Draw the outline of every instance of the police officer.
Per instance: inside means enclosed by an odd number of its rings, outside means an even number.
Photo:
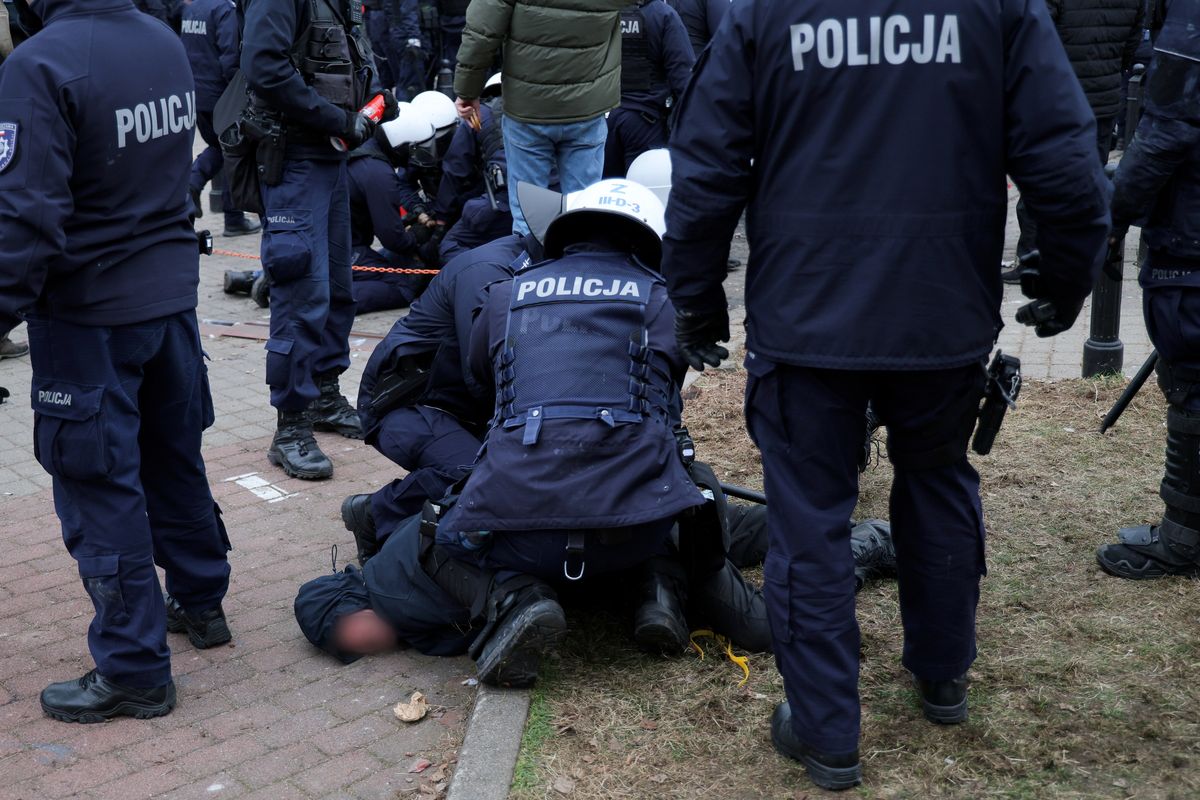
[[[1155,40],[1143,117],[1116,173],[1113,203],[1113,241],[1118,243],[1132,224],[1141,224],[1148,252],[1140,273],[1146,325],[1159,357],[1157,369],[1159,385],[1168,401],[1166,465],[1160,493],[1167,509],[1160,524],[1121,529],[1118,543],[1100,547],[1096,558],[1106,572],[1129,580],[1200,574],[1200,325],[1197,321],[1200,310],[1200,36],[1195,25],[1200,18],[1200,0],[1167,0],[1165,21]]]
[[[670,0],[671,4],[677,12],[685,26],[695,54],[699,56],[715,34],[731,4],[735,0]]]
[[[229,542],[208,485],[201,453],[201,432],[214,418],[197,325],[198,247],[188,216],[187,180],[197,108],[193,79],[183,47],[173,33],[132,6],[111,0],[34,0],[31,13],[45,25],[0,66],[0,314],[0,328],[27,320],[32,353],[36,457],[54,480],[54,497],[65,541],[96,610],[87,636],[96,667],[81,678],[49,685],[40,698],[49,716],[63,721],[98,722],[117,716],[152,717],[168,714],[176,703],[166,632],[185,631],[195,647],[208,647],[231,640],[221,605],[229,581]],[[169,595],[165,604],[154,565],[164,568]],[[156,77],[151,88],[140,78],[149,71]]]
[[[663,0],[639,0],[621,11],[622,48],[621,105],[608,114],[608,134],[605,146],[604,176],[622,177],[637,156],[649,150],[666,147],[668,134],[667,118],[674,99],[680,97],[687,85],[695,59],[687,32],[674,9]]]
[[[195,77],[198,108],[197,127],[201,137],[208,146],[193,162],[189,184],[196,215],[202,216],[200,196],[204,186],[212,180],[214,207],[217,196],[222,196],[224,181],[222,173],[223,158],[213,125],[213,112],[217,102],[238,69],[239,30],[235,4],[230,0],[194,0],[182,8],[181,35]],[[248,218],[224,198],[224,236],[233,237],[254,233],[261,229],[260,223]]]
[[[313,429],[333,431],[349,438],[363,437],[356,412],[340,392],[339,375],[350,365],[348,338],[355,310],[351,287],[350,226],[346,153],[332,146],[331,137],[341,138],[344,148],[354,148],[371,138],[375,123],[359,110],[378,90],[370,58],[371,49],[360,28],[361,5],[350,0],[251,0],[246,2],[241,67],[251,92],[248,114],[262,121],[259,128],[271,131],[258,146],[265,224],[262,246],[262,263],[270,282],[271,323],[266,374],[279,424],[267,457],[292,477],[316,480],[332,476],[333,465],[314,440]],[[389,91],[382,91],[386,102],[385,121],[396,117],[396,101]]]
[[[380,125],[372,138],[351,154],[348,170],[350,193],[352,262],[355,266],[382,269],[419,268],[421,263],[418,257],[419,240],[410,230],[411,225],[424,230],[425,224],[416,221],[422,214],[424,201],[405,175],[408,148],[413,142],[427,139],[434,133],[431,124],[417,111],[407,108],[396,119]],[[353,274],[353,291],[358,313],[408,307],[429,280],[424,275],[368,271],[356,268]],[[383,246],[383,251],[373,250],[372,245],[377,237]]]
[[[752,257],[747,271],[747,426],[763,455],[771,542],[763,572],[776,652],[788,699],[776,709],[771,731],[776,750],[803,763],[818,786],[843,790],[859,783],[858,633],[848,519],[855,506],[863,419],[869,401],[889,432],[888,450],[895,470],[891,504],[905,641],[903,663],[914,675],[926,717],[940,724],[967,719],[966,672],[975,657],[974,621],[985,550],[978,477],[965,453],[984,386],[983,362],[1001,328],[999,259],[1004,238],[1006,173],[1019,185],[1039,223],[1039,243],[1045,266],[1031,312],[1043,337],[1071,327],[1098,271],[1109,226],[1105,180],[1095,153],[1095,123],[1041,0],[955,3],[906,0],[881,17],[861,4],[819,0],[809,3],[735,2],[711,43],[683,100],[672,139],[673,183],[663,265],[677,311],[676,334],[685,359],[696,369],[727,359],[728,319],[723,284],[730,238],[745,208]]]

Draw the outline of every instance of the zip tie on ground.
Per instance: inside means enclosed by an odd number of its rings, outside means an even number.
[[[424,269],[354,265],[351,268],[356,271],[397,274],[428,275],[437,275],[441,269]],[[257,255],[222,249],[213,249],[213,255],[217,255],[240,258],[251,260],[261,260],[261,257]]]
[[[697,638],[710,638],[717,642],[718,646],[723,648],[725,656],[742,670],[744,676],[738,685],[739,689],[748,682],[750,675],[749,661],[748,657],[736,655],[733,651],[731,642],[728,638],[709,629],[699,629],[691,633],[689,639],[691,647],[697,652],[701,660],[704,660],[706,654],[704,649],[696,642]]]

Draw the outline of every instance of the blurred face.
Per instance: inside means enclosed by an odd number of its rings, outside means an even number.
[[[337,623],[335,630],[335,639],[336,647],[343,652],[366,655],[379,653],[394,649],[397,645],[397,638],[394,629],[371,609],[365,609],[342,617]]]

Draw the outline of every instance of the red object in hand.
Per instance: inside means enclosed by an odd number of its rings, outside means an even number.
[[[367,117],[377,124],[380,121],[385,113],[386,105],[386,101],[383,94],[378,94],[360,109],[359,113]],[[339,137],[331,137],[330,141],[335,150],[342,152],[346,152],[348,147],[345,141]]]

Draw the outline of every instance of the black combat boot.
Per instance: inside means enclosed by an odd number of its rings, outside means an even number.
[[[261,308],[268,308],[270,304],[270,285],[265,271],[260,273],[253,283],[250,292],[250,297],[255,304]]]
[[[767,507],[763,505],[753,505],[749,506],[730,502],[727,507],[726,519],[729,534],[728,557],[731,562],[740,569],[755,567],[762,564],[768,549]]]
[[[240,294],[249,295],[255,280],[255,271],[244,271],[226,270],[224,274],[224,280],[223,289],[225,294]]]
[[[928,681],[920,678],[914,674],[913,679],[920,696],[924,715],[929,721],[939,724],[958,724],[968,720],[968,705],[967,694],[968,682],[965,675],[951,680]]]
[[[163,686],[145,689],[121,686],[106,679],[94,669],[79,679],[51,684],[40,694],[41,706],[48,716],[64,722],[90,723],[103,722],[119,716],[127,716],[145,719],[167,715],[176,705],[176,690],[173,681]]]
[[[338,372],[326,372],[315,377],[320,391],[320,396],[309,406],[309,414],[313,421],[313,430],[337,433],[347,438],[356,439],[364,439],[364,433],[361,421],[357,412],[341,392]]]
[[[261,228],[261,223],[248,217],[244,214],[238,214],[234,216],[226,216],[223,235],[230,238],[257,233]]]
[[[346,497],[341,506],[341,515],[345,528],[353,534],[357,549],[357,556],[360,566],[364,566],[369,559],[379,551],[380,545],[377,539],[376,525],[372,515],[370,494],[357,494]]]
[[[633,637],[638,646],[648,652],[668,654],[679,654],[687,648],[689,641],[689,630],[683,609],[686,603],[686,577],[680,564],[665,558],[654,558],[643,566],[642,586],[643,602],[636,611],[634,619]]]
[[[1097,561],[1105,572],[1118,577],[1136,580],[1178,576],[1200,576],[1200,417],[1189,415],[1173,406],[1168,411],[1168,432],[1165,473],[1159,490],[1166,506],[1163,519],[1159,525],[1124,528],[1119,531],[1119,543],[1101,546],[1097,551]]]
[[[552,588],[538,581],[529,578],[524,586],[510,591],[498,586],[493,593],[494,605],[490,615],[492,619],[472,646],[470,654],[476,659],[479,681],[492,686],[522,688],[531,686],[536,680],[541,659],[555,650],[566,634],[567,626],[564,612]]]
[[[858,750],[847,753],[826,753],[812,749],[797,737],[792,726],[792,715],[789,704],[785,701],[777,706],[771,721],[771,738],[776,751],[803,764],[810,779],[820,788],[836,791],[852,788],[862,783],[861,766]]]
[[[895,550],[889,523],[883,520],[869,520],[853,527],[851,531],[851,548],[855,563],[855,592],[859,591],[868,580],[895,576],[897,566]]]
[[[277,429],[267,456],[271,463],[282,468],[288,476],[308,480],[317,480],[330,478],[334,472],[332,462],[320,449],[313,436],[313,426],[307,412],[289,412],[279,411]]]
[[[219,607],[195,614],[185,611],[178,601],[167,594],[166,599],[167,631],[173,633],[186,633],[191,644],[198,649],[205,649],[230,642],[232,638],[223,610]]]
[[[689,617],[697,627],[707,627],[729,638],[733,644],[742,649],[753,652],[772,652],[772,641],[765,601],[761,591],[746,582],[740,571],[727,559],[723,568],[703,580],[693,579],[690,589]]]

